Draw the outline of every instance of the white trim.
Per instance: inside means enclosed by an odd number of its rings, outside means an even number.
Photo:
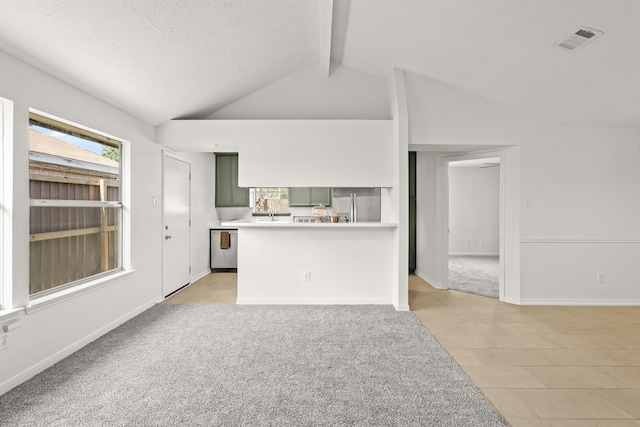
[[[192,277],[190,283],[187,284],[174,292],[167,297],[164,297],[160,298],[158,302],[166,301],[167,300],[187,289],[197,282],[197,281],[210,274],[212,270],[208,269],[194,277]]]
[[[201,279],[207,276],[212,273],[210,268],[207,268],[207,269],[203,271],[195,276],[192,276],[190,285]]]
[[[120,185],[119,190],[120,201],[110,201],[106,202],[94,201],[39,200],[29,200],[30,206],[97,207],[122,208],[121,225],[118,231],[118,239],[120,246],[118,253],[118,264],[122,270],[90,281],[86,283],[65,289],[61,289],[45,296],[35,298],[27,304],[27,313],[34,311],[51,304],[51,301],[63,301],[76,293],[81,294],[92,288],[99,287],[112,281],[119,280],[132,272],[131,265],[131,178],[130,159],[131,149],[129,141],[45,112],[31,108],[29,112],[52,120],[67,125],[93,133],[118,142],[120,147],[119,172]]]
[[[103,132],[99,131],[95,129],[66,119],[61,118],[58,116],[38,110],[33,108],[29,108],[29,112],[60,123],[80,129],[84,130],[91,133],[105,137],[105,138],[115,140],[113,141],[123,142],[122,138]]]
[[[131,254],[132,242],[132,229],[131,208],[132,204],[131,195],[132,184],[131,157],[131,143],[127,140],[119,139],[120,143],[120,159],[119,159],[121,171],[120,176],[121,183],[120,190],[120,201],[123,205],[122,212],[122,223],[120,237],[122,242],[121,247],[120,262],[121,266],[125,271],[132,270],[132,258]]]
[[[529,299],[523,297],[520,301],[520,305],[540,305],[563,306],[640,306],[640,299],[564,299],[551,299],[533,298]]]
[[[506,290],[505,289],[505,245],[506,231],[505,226],[506,222],[505,217],[505,178],[506,156],[504,150],[483,150],[476,152],[446,156],[441,159],[444,164],[444,207],[445,237],[443,243],[444,254],[450,254],[449,249],[449,168],[449,164],[456,161],[478,159],[493,157],[499,157],[500,162],[499,195],[500,200],[499,213],[499,286],[499,301],[505,301]],[[448,271],[448,256],[442,258],[443,266],[443,271],[447,273],[444,277],[445,290],[449,288]]]
[[[165,158],[166,157],[188,164],[189,168],[189,214],[189,229],[188,244],[190,271],[192,266],[191,251],[191,245],[192,239],[191,235],[193,227],[191,226],[192,216],[192,209],[191,204],[192,200],[191,193],[192,193],[191,182],[192,165],[191,161],[167,149],[162,149],[162,162],[161,166],[162,170],[161,185],[161,202],[162,206],[161,217],[161,227],[160,231],[161,235],[161,275],[159,295],[162,300],[166,298],[164,283],[165,279],[164,275],[165,247],[165,212],[166,208],[165,177],[165,167],[166,163]],[[187,287],[194,282],[193,281],[190,274],[191,282],[178,289],[178,291]],[[170,294],[173,295],[175,291]]]
[[[571,238],[533,237],[525,237],[520,239],[520,243],[554,243],[577,244],[592,243],[599,244],[603,243],[624,244],[640,244],[640,240],[612,238],[591,238],[587,237],[583,238]]]
[[[447,290],[450,289],[437,281],[431,278],[425,274],[421,271],[416,269],[414,273],[415,275],[419,277],[433,287],[437,289],[443,290]]]
[[[448,254],[450,255],[448,256],[480,256],[495,257],[501,255],[498,253],[494,253],[474,252],[452,252]]]
[[[25,308],[26,313],[30,314],[71,299],[83,294],[94,291],[102,287],[119,281],[132,275],[135,270],[124,270],[109,274],[104,276],[79,285],[73,286],[39,297],[34,297]]]
[[[17,308],[13,309],[9,309],[0,311],[0,326],[2,326],[13,323],[20,317],[20,313],[24,311],[24,308]]]
[[[124,205],[119,201],[108,201],[86,200],[62,200],[40,199],[30,199],[30,207],[80,207],[99,208],[103,207],[112,208],[119,208]]]
[[[116,175],[120,174],[120,170],[119,168],[102,165],[95,163],[73,159],[42,153],[29,151],[29,161],[42,162],[59,166],[68,167],[90,171],[94,171]]]
[[[390,298],[238,298],[236,302],[237,305],[393,305]]]
[[[319,68],[321,77],[329,77],[331,69],[331,50],[333,5],[333,0],[320,0],[320,44],[319,44],[320,60]]]
[[[156,304],[155,300],[144,304],[93,332],[81,339],[26,369],[2,383],[0,383],[0,396],[13,388],[29,379],[79,350],[91,342],[152,307]]]
[[[182,157],[169,149],[163,148],[163,155],[165,155],[176,160],[191,164],[190,160],[189,160],[184,157]]]
[[[13,281],[12,277],[13,229],[12,215],[13,209],[13,102],[4,98],[0,98],[0,171],[1,175],[0,180],[0,312],[11,310],[13,306]]]

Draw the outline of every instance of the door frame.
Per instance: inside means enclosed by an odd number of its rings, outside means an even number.
[[[519,214],[518,210],[519,202],[516,174],[518,164],[517,147],[505,147],[505,149],[497,150],[486,150],[464,153],[457,153],[443,156],[440,160],[439,198],[441,225],[438,229],[439,233],[441,259],[439,260],[441,271],[443,271],[442,284],[445,289],[449,288],[448,268],[449,248],[449,179],[448,175],[449,163],[457,161],[495,157],[500,157],[500,170],[499,245],[499,301],[519,303],[520,297],[519,286]]]
[[[161,251],[161,270],[160,295],[163,300],[167,297],[164,293],[164,283],[165,279],[164,274],[164,260],[165,250],[164,248],[165,222],[165,158],[167,157],[187,163],[189,166],[189,175],[191,178],[191,163],[188,159],[184,158],[169,150],[163,148],[162,153],[162,177],[161,222],[161,230],[160,228],[162,246]],[[191,284],[191,227],[189,227],[189,237],[188,235],[189,248],[190,282],[185,286],[179,290],[183,289]],[[191,225],[191,195],[192,191],[191,186],[191,179],[189,179],[189,220]]]

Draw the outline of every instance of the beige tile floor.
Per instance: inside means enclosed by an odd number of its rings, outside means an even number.
[[[617,426],[640,426],[640,307],[590,307],[518,306],[502,303],[494,299],[453,291],[437,290],[416,276],[409,276],[409,299],[411,310],[461,367],[511,425],[517,427],[564,426],[606,427]]]
[[[640,427],[640,307],[574,307],[518,306],[502,303],[494,299],[453,291],[437,290],[416,276],[409,276],[409,302],[412,311],[513,427]],[[214,273],[198,281],[165,301],[170,304],[207,303],[234,304],[236,299],[236,273]]]
[[[173,295],[162,303],[165,304],[235,304],[237,297],[237,288],[236,283],[237,277],[236,273],[226,272],[218,272],[208,275],[197,281]]]

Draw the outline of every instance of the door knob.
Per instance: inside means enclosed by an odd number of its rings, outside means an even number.
[[[171,235],[165,235],[165,240],[171,239]]]

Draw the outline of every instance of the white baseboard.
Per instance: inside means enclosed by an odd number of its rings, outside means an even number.
[[[207,269],[202,272],[191,278],[191,283],[193,283],[197,281],[210,274],[211,274],[211,269]]]
[[[640,299],[541,299],[532,298],[528,299],[520,299],[520,305],[542,305],[565,306],[640,306]]]
[[[120,325],[152,307],[156,304],[155,300],[148,302],[128,313],[111,322],[99,329],[61,350],[12,377],[0,384],[0,396],[18,385],[24,382],[72,354],[98,338],[114,329]]]
[[[499,253],[495,253],[475,252],[451,252],[450,251],[449,256],[489,256],[494,257],[499,256]]]
[[[392,305],[391,299],[381,298],[238,298],[236,302],[237,305]]]
[[[410,311],[410,307],[407,303],[406,305],[402,305],[394,306],[395,307],[397,311]]]
[[[444,286],[444,285],[437,281],[431,278],[419,270],[415,270],[415,275],[416,275],[428,283],[433,287],[437,289],[445,290],[449,288]]]

